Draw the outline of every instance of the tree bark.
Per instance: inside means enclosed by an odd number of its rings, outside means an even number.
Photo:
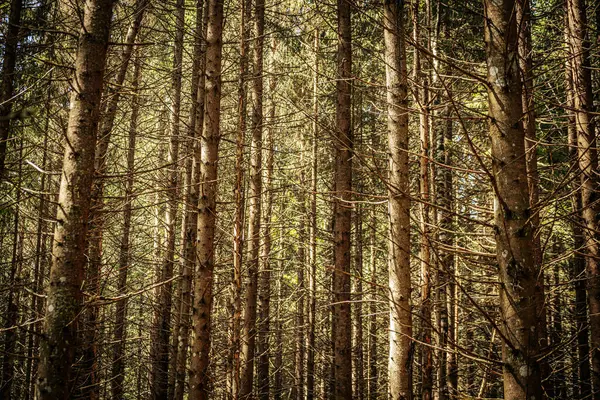
[[[352,399],[351,307],[350,302],[351,282],[350,278],[351,256],[351,242],[350,238],[352,209],[351,201],[352,193],[352,153],[351,100],[352,58],[351,35],[351,3],[347,0],[337,0],[337,30],[338,36],[336,101],[336,126],[334,138],[335,155],[334,196],[334,253],[335,269],[333,273],[333,304],[332,324],[334,340],[334,400]]]
[[[600,399],[600,234],[598,230],[597,216],[600,212],[600,204],[597,200],[599,188],[597,174],[598,165],[595,134],[591,112],[593,108],[593,100],[587,29],[586,6],[584,0],[568,0],[567,4],[569,35],[569,45],[571,72],[572,76],[573,102],[575,113],[575,128],[577,135],[578,165],[581,178],[581,213],[584,224],[584,232],[587,284],[586,283],[590,330],[592,399]]]
[[[179,160],[180,121],[182,74],[183,47],[185,15],[184,0],[176,0],[174,49],[170,101],[170,120],[169,131],[170,139],[168,157],[168,166],[166,195],[167,199],[167,208],[165,216],[166,238],[166,249],[158,277],[159,282],[165,282],[156,289],[158,304],[154,318],[153,327],[155,331],[151,345],[151,395],[154,400],[166,400],[172,388],[169,388],[169,367],[172,299],[172,285],[169,281],[173,276],[175,257],[175,250],[178,201]]]
[[[406,55],[404,39],[403,4],[392,0],[384,0],[384,31],[387,97],[387,120],[389,151],[388,211],[389,215],[389,286],[390,318],[388,372],[389,388],[388,396],[390,400],[411,400],[412,362],[412,321],[410,303],[411,284],[410,279],[410,208],[408,162],[408,113]]]
[[[113,4],[113,0],[88,0],[85,4],[83,27],[80,37],[75,64],[75,75],[72,84],[74,90],[71,97],[67,138],[68,144],[65,148],[58,202],[57,221],[54,236],[52,263],[47,298],[45,333],[41,346],[40,365],[37,390],[39,399],[68,399],[71,393],[73,377],[71,371],[76,349],[81,345],[78,338],[79,316],[83,303],[82,283],[85,271],[86,259],[85,253],[88,227],[88,219],[98,124],[108,41]]]
[[[207,14],[204,10],[205,0],[197,0],[196,5],[195,37],[191,91],[192,103],[189,116],[187,136],[190,142],[189,146],[192,153],[187,165],[189,173],[186,177],[187,181],[186,201],[183,225],[185,230],[183,254],[183,266],[179,305],[178,329],[175,334],[177,339],[177,348],[175,364],[175,386],[173,400],[182,400],[186,391],[187,357],[189,342],[190,318],[190,311],[192,303],[192,282],[196,264],[196,251],[198,214],[197,207],[199,195],[201,148],[200,144],[204,115],[205,91],[205,66],[206,62],[205,53],[206,22]]]
[[[5,35],[5,41],[2,65],[2,79],[0,83],[0,181],[5,179],[5,163],[11,123],[12,118],[13,104],[12,100],[14,87],[15,75],[15,70],[17,58],[17,47],[19,40],[19,31],[21,27],[21,16],[23,5],[23,0],[11,0],[8,21],[8,28]]]
[[[493,184],[495,191],[495,222],[497,260],[500,268],[500,292],[504,393],[505,399],[541,399],[541,386],[538,336],[540,329],[538,294],[538,277],[541,270],[535,261],[533,233],[538,228],[532,225],[525,146],[525,131],[523,125],[522,87],[518,62],[518,39],[517,22],[514,16],[515,0],[486,0],[484,4],[485,10],[485,36],[487,60],[490,130],[492,149]]]
[[[141,73],[141,64],[140,55],[136,54],[132,87],[133,98],[129,129],[127,161],[127,174],[125,192],[125,205],[123,213],[124,224],[120,247],[119,260],[118,293],[123,296],[126,292],[130,258],[130,241],[135,164],[135,153],[140,103],[140,97],[139,85]],[[111,375],[112,399],[119,400],[124,399],[125,361],[124,356],[127,331],[126,326],[127,298],[117,301],[116,308],[114,342]]]
[[[211,319],[215,240],[216,217],[217,215],[216,204],[218,152],[220,137],[221,66],[222,54],[223,12],[223,0],[208,0],[207,7],[208,17],[207,30],[205,104],[203,128],[201,143],[201,163],[198,208],[198,235],[196,249],[197,270],[194,281],[194,295],[192,311],[193,331],[189,397],[190,400],[207,400],[210,394],[209,357],[211,342]]]
[[[248,253],[248,284],[245,295],[241,356],[241,364],[242,368],[240,388],[240,399],[251,398],[254,374],[254,362],[256,346],[256,327],[260,241],[262,179],[261,175],[262,165],[263,94],[263,77],[264,16],[265,8],[264,0],[256,0],[254,6],[254,33],[253,62],[254,74],[252,84],[252,114],[251,127],[252,139],[250,149],[250,173],[249,206]]]

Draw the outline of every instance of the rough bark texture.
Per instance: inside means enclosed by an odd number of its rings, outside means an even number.
[[[575,112],[575,127],[577,135],[578,163],[581,180],[581,213],[584,224],[585,251],[587,279],[587,299],[589,311],[590,340],[591,346],[591,364],[592,398],[600,400],[600,237],[597,216],[600,212],[600,204],[597,200],[599,187],[597,173],[598,164],[597,159],[596,141],[591,112],[593,108],[593,100],[590,63],[589,58],[589,42],[587,36],[586,4],[584,0],[567,0],[570,61],[572,77],[573,101]]]
[[[15,69],[17,58],[17,46],[19,39],[19,33],[21,22],[21,15],[23,4],[23,0],[12,0],[10,4],[10,10],[8,18],[8,28],[5,35],[5,41],[2,65],[2,79],[0,85],[0,180],[5,179],[5,164],[11,121],[11,116],[13,101],[8,101],[13,97],[13,92],[15,76]]]
[[[333,306],[332,323],[334,342],[334,391],[333,396],[335,400],[352,399],[352,392],[351,309],[350,302],[351,282],[350,278],[351,256],[351,243],[350,239],[352,206],[350,202],[352,195],[352,153],[351,102],[351,73],[352,59],[351,36],[351,3],[347,0],[337,0],[338,51],[337,56],[337,79],[336,126],[334,138],[335,154],[334,197],[334,253],[335,269],[333,273]]]
[[[193,339],[191,352],[189,400],[208,400],[210,393],[209,364],[211,321],[212,297],[215,241],[217,176],[218,150],[220,138],[221,63],[222,57],[223,9],[223,0],[209,0],[207,4],[208,15],[205,84],[206,93],[201,151],[200,183],[198,205],[198,234],[196,247],[197,267],[194,282],[194,295],[192,311],[193,331]]]
[[[205,88],[204,89],[205,77],[204,71],[206,61],[205,57],[206,15],[204,11],[204,0],[197,0],[196,7],[194,58],[192,75],[191,96],[194,100],[190,110],[187,135],[191,152],[187,165],[188,172],[186,185],[185,211],[183,225],[184,233],[182,278],[180,284],[180,290],[178,326],[174,334],[177,340],[177,350],[175,356],[175,384],[173,400],[182,400],[186,391],[187,357],[189,342],[190,318],[190,311],[192,304],[192,282],[196,264],[196,249],[198,213],[197,209],[198,199],[198,188],[200,180],[200,165],[201,151],[200,142],[204,116]]]
[[[41,345],[40,364],[37,389],[39,399],[66,399],[70,397],[72,388],[71,366],[74,361],[75,350],[80,346],[78,339],[79,316],[84,299],[81,287],[85,271],[86,259],[85,255],[91,187],[93,175],[96,140],[110,25],[114,0],[88,0],[85,4],[83,29],[80,35],[75,65],[75,76],[72,82],[73,92],[71,96],[67,140],[64,155],[58,202],[57,223],[54,234],[50,282],[47,292],[45,334]]]
[[[239,44],[240,54],[238,84],[238,122],[236,142],[236,155],[235,168],[236,174],[234,190],[235,213],[233,231],[233,269],[232,290],[233,298],[231,314],[231,325],[229,357],[230,369],[229,373],[230,385],[229,390],[233,399],[238,399],[240,392],[240,376],[242,367],[240,358],[241,344],[242,296],[242,277],[243,265],[245,193],[244,182],[245,167],[244,162],[244,151],[247,126],[247,82],[249,77],[248,70],[248,37],[250,36],[249,27],[251,11],[251,1],[243,0],[240,4],[240,35]]]
[[[410,211],[408,164],[408,113],[406,55],[404,39],[404,26],[402,18],[403,4],[392,0],[384,0],[384,30],[387,100],[387,118],[389,153],[389,180],[388,184],[389,204],[389,289],[390,313],[388,369],[389,389],[388,396],[390,400],[411,400],[411,375],[412,353],[411,349],[412,323],[410,304],[411,283],[410,278]]]
[[[539,329],[539,319],[537,283],[540,271],[535,262],[533,236],[535,227],[531,223],[531,212],[525,153],[525,133],[522,120],[522,89],[518,61],[518,41],[517,22],[514,16],[515,0],[486,0],[484,4],[486,13],[485,36],[487,60],[490,130],[492,149],[493,184],[495,191],[495,218],[496,244],[501,286],[500,292],[504,397],[508,399],[541,399],[541,388],[538,335]]]
[[[526,161],[529,192],[532,215],[531,220],[533,225],[536,229],[533,233],[533,243],[534,261],[537,268],[541,268],[543,260],[539,227],[540,219],[538,207],[539,199],[539,175],[537,163],[536,115],[533,90],[534,86],[533,63],[531,31],[531,15],[530,0],[518,0],[516,6],[519,34],[519,67],[521,72],[522,86],[523,124],[525,132],[525,141]],[[537,308],[539,324],[538,339],[540,351],[544,352],[553,349],[548,347],[548,332],[546,321],[544,274],[542,270],[536,286],[538,303]],[[552,382],[548,380],[550,376],[550,367],[547,356],[540,359],[540,371],[544,391],[552,398]]]
[[[265,5],[264,0],[256,0],[254,7],[254,35],[253,60],[252,101],[252,112],[251,129],[252,139],[250,149],[250,184],[248,198],[249,202],[248,257],[248,282],[245,299],[242,337],[241,362],[242,368],[240,390],[240,399],[252,397],[252,391],[254,372],[254,362],[256,347],[256,328],[259,260],[260,248],[260,236],[262,181],[261,173],[262,167],[263,82],[262,74],[263,70],[264,20]]]

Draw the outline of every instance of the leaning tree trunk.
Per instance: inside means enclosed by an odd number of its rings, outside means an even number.
[[[389,400],[411,400],[412,324],[410,305],[411,284],[410,279],[410,209],[408,163],[408,108],[406,58],[403,17],[403,3],[399,3],[394,0],[384,0],[384,31],[387,97],[387,118],[389,153],[389,179],[388,183],[389,203],[389,288],[390,316],[388,369],[389,391]]]
[[[41,346],[38,382],[38,398],[43,399],[68,399],[71,393],[73,376],[71,370],[76,350],[81,346],[78,339],[79,318],[84,299],[81,287],[85,271],[87,231],[90,197],[94,166],[94,159],[106,57],[113,4],[113,0],[88,0],[85,5],[83,24],[75,64],[75,74],[72,84],[74,90],[71,97],[67,138],[68,144],[65,148],[58,202],[57,223],[54,234],[53,255],[47,298],[45,332]]]
[[[518,39],[517,22],[514,16],[515,0],[485,0],[485,36],[487,60],[490,127],[492,150],[493,185],[495,192],[496,247],[501,286],[500,293],[504,396],[508,399],[541,399],[541,388],[538,333],[540,327],[537,283],[540,271],[535,261],[533,233],[536,228],[532,225],[525,145],[525,131],[523,125],[522,89],[517,54]]]
[[[205,74],[206,82],[205,87],[206,91],[203,130],[201,141],[201,163],[198,208],[198,234],[196,248],[197,269],[194,281],[194,294],[192,311],[193,335],[190,372],[189,400],[207,400],[210,394],[209,359],[211,340],[211,318],[215,241],[216,219],[217,169],[220,134],[221,69],[223,21],[223,0],[209,0],[207,4],[208,19],[207,26],[206,70]]]
[[[347,0],[337,0],[337,6],[338,52],[337,57],[337,81],[336,126],[334,138],[335,160],[334,191],[335,195],[334,206],[334,256],[335,268],[333,274],[333,297],[332,322],[334,342],[334,400],[352,399],[351,322],[350,291],[351,243],[350,237],[351,227],[352,161],[351,98],[351,71],[352,59],[351,36],[351,3]]]
[[[600,237],[597,216],[600,212],[600,202],[598,202],[598,192],[599,188],[597,173],[598,168],[596,142],[591,112],[593,107],[593,100],[591,74],[589,59],[589,43],[587,37],[586,6],[584,0],[567,0],[570,60],[572,78],[573,102],[575,113],[575,127],[577,135],[578,165],[581,176],[581,213],[584,224],[585,250],[587,279],[587,298],[589,310],[589,323],[592,354],[591,359],[591,376],[593,399],[600,399]]]
[[[15,76],[15,70],[17,58],[17,47],[21,22],[21,15],[23,4],[23,0],[12,0],[10,4],[10,10],[8,20],[8,28],[5,34],[5,42],[2,65],[2,79],[0,85],[0,180],[5,179],[5,163],[12,116],[12,101]]]

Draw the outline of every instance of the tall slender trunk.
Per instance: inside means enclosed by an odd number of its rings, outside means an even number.
[[[106,173],[108,149],[123,85],[125,80],[130,60],[135,48],[134,44],[140,29],[148,0],[137,0],[135,7],[135,14],[127,33],[124,50],[120,54],[122,61],[113,83],[117,91],[113,93],[110,85],[103,94],[103,100],[107,98],[106,105],[101,117],[95,154],[94,167],[94,179],[92,184],[90,212],[89,217],[89,239],[87,244],[88,262],[86,273],[86,285],[89,292],[99,295],[103,244],[104,214],[104,180],[101,176]],[[80,373],[86,381],[81,383],[81,396],[99,398],[98,356],[97,358],[99,337],[98,318],[99,307],[91,306],[86,309],[84,317],[84,324],[85,346]]]
[[[194,281],[194,294],[192,311],[193,331],[193,339],[191,351],[191,358],[189,400],[208,400],[210,393],[209,364],[209,356],[211,344],[211,314],[213,298],[213,280],[216,220],[217,212],[216,208],[218,151],[221,134],[220,126],[221,73],[223,21],[223,0],[208,0],[207,7],[208,16],[206,44],[206,79],[205,88],[206,92],[201,150],[201,161],[198,209],[198,233],[196,249],[197,270]]]
[[[515,0],[504,0],[500,1],[486,0],[484,4],[485,10],[485,36],[487,60],[491,150],[494,179],[492,183],[495,190],[495,218],[496,244],[501,286],[500,293],[504,395],[507,399],[540,399],[542,394],[540,373],[538,336],[540,325],[538,297],[538,277],[541,270],[535,261],[533,233],[538,228],[532,225],[529,187],[528,186],[525,141],[525,132],[521,118],[523,113],[522,90],[517,54],[518,39],[517,22],[514,16]]]
[[[337,0],[337,26],[338,40],[337,63],[337,80],[336,125],[334,139],[335,156],[334,195],[334,255],[335,269],[333,273],[333,304],[332,324],[334,340],[334,399],[339,400],[352,398],[351,308],[350,303],[351,282],[350,278],[351,256],[351,241],[350,237],[352,208],[351,202],[352,192],[352,157],[351,96],[352,60],[351,33],[351,3],[347,0]]]
[[[96,141],[108,41],[113,4],[113,0],[86,0],[83,25],[75,62],[75,75],[72,83],[74,90],[71,97],[67,138],[69,145],[65,147],[59,196],[50,275],[50,283],[47,293],[45,332],[41,346],[40,365],[37,390],[39,399],[65,399],[70,396],[72,388],[71,367],[74,361],[75,352],[80,346],[78,335],[79,317],[83,302],[81,286],[85,272],[86,258],[85,254]]]
[[[10,266],[8,280],[8,286],[7,305],[3,339],[3,344],[2,371],[0,383],[0,398],[9,400],[13,398],[12,393],[13,382],[15,377],[15,360],[17,340],[17,332],[16,328],[19,317],[19,291],[18,293],[20,271],[22,267],[22,244],[23,237],[19,233],[19,229],[22,229],[20,220],[21,214],[20,206],[21,202],[22,167],[23,163],[19,162],[15,199],[16,205],[13,214],[13,223],[12,246]],[[21,134],[19,142],[19,160],[22,160],[23,152],[23,135]]]
[[[156,400],[166,400],[171,389],[168,385],[172,297],[172,285],[169,280],[173,277],[175,258],[175,250],[178,203],[180,120],[184,29],[185,15],[184,0],[176,0],[174,49],[170,101],[170,120],[169,131],[170,139],[168,157],[168,166],[166,195],[167,199],[167,208],[165,216],[166,238],[166,248],[159,275],[159,282],[165,282],[157,288],[158,307],[154,317],[153,328],[156,331],[151,344],[151,354],[152,358],[151,377],[152,398]]]
[[[377,319],[377,276],[376,237],[376,230],[377,222],[375,212],[371,210],[371,217],[369,239],[369,252],[370,278],[369,283],[370,287],[369,294],[369,318],[367,346],[367,398],[370,400],[376,400],[378,397],[378,375],[377,360],[378,356],[377,345],[377,334],[378,330]]]
[[[392,0],[384,0],[384,30],[387,100],[387,120],[389,151],[389,180],[388,184],[389,204],[389,293],[390,313],[388,369],[389,395],[390,400],[410,400],[412,396],[411,389],[412,339],[412,321],[410,305],[411,282],[410,277],[410,221],[409,212],[410,208],[408,162],[408,109],[406,55],[404,37],[403,4]]]
[[[284,274],[283,266],[286,255],[286,251],[284,245],[284,227],[280,225],[279,228],[279,245],[281,253],[278,264],[277,295],[276,323],[275,332],[275,336],[274,379],[274,387],[273,396],[274,400],[281,400],[283,397],[283,389],[284,385],[283,378],[283,325],[282,315],[283,301],[285,294],[285,288],[282,282]]]
[[[364,400],[364,366],[363,333],[363,238],[363,226],[362,222],[363,214],[363,208],[357,203],[354,219],[355,235],[356,248],[355,246],[354,268],[356,276],[355,282],[354,317],[355,315],[354,328],[354,341],[353,345],[354,349],[353,355],[354,361],[355,381],[354,392],[357,400]],[[361,107],[358,107],[359,112],[362,112]],[[358,139],[356,145],[359,145],[360,141]],[[357,190],[359,186],[357,183]]]
[[[582,214],[582,201],[579,182],[575,179],[571,199],[574,217],[571,225],[574,253],[571,261],[572,267],[571,273],[574,281],[575,299],[575,327],[577,339],[577,389],[575,397],[579,399],[588,399],[591,394],[591,381],[589,335],[589,329],[587,311],[586,274],[585,245]],[[574,170],[578,171],[578,159],[577,136],[574,113],[569,111],[568,124],[569,155],[572,163],[577,166]],[[567,110],[574,110],[573,79],[571,61],[567,60],[565,71],[565,80],[568,86],[566,93]],[[567,26],[565,32],[568,40],[569,31]]]
[[[19,33],[21,26],[21,16],[23,5],[23,0],[11,0],[8,21],[8,28],[5,34],[5,41],[2,64],[2,79],[0,83],[0,181],[5,179],[5,163],[11,123],[13,107],[13,101],[12,101],[15,79],[15,70],[17,59],[17,47],[19,39]]]
[[[140,96],[139,85],[141,73],[141,61],[139,53],[136,55],[132,88],[133,97],[129,129],[127,161],[127,175],[125,187],[125,204],[123,214],[123,230],[120,247],[119,260],[118,293],[123,296],[127,290],[127,281],[129,272],[130,254],[130,238],[132,211],[136,139],[137,134],[140,103]],[[125,361],[124,356],[125,350],[126,330],[127,298],[117,301],[116,310],[114,340],[111,374],[112,399],[123,400],[125,373]]]
[[[429,137],[430,133],[428,104],[429,100],[428,78],[422,71],[421,59],[418,48],[415,48],[413,78],[417,83],[418,88],[414,90],[414,97],[415,107],[419,108],[420,164],[419,187],[421,201],[419,205],[420,217],[419,221],[420,231],[420,251],[419,255],[421,271],[421,292],[420,319],[421,330],[420,339],[423,344],[421,352],[421,396],[423,400],[431,400],[433,384],[433,361],[431,345],[432,308],[431,293],[431,279],[430,264],[431,260],[430,235],[430,217],[431,211],[429,206],[430,200],[429,160],[430,152]],[[419,18],[419,1],[413,5],[413,41],[418,44],[422,42],[419,27],[420,23]]]
[[[233,400],[237,399],[240,394],[240,389],[242,368],[240,356],[241,346],[242,294],[242,281],[244,237],[244,213],[245,209],[244,188],[244,152],[247,121],[247,101],[248,61],[248,43],[251,9],[251,1],[243,0],[240,4],[240,39],[239,43],[240,53],[238,85],[238,122],[236,142],[236,157],[235,166],[236,176],[234,190],[235,211],[233,233],[233,278],[232,283],[233,305],[231,319],[231,334],[229,356],[231,386],[230,390]]]
[[[581,175],[581,213],[585,227],[584,228],[585,250],[587,281],[587,299],[589,310],[589,318],[591,349],[591,362],[592,398],[600,400],[600,236],[598,226],[597,216],[600,212],[600,204],[598,200],[598,185],[597,170],[598,166],[595,134],[591,112],[593,107],[593,100],[587,29],[586,6],[584,0],[567,0],[569,36],[570,63],[573,85],[573,103],[575,111],[575,128],[577,135],[578,161],[579,171]]]
[[[175,334],[177,341],[177,351],[175,355],[175,384],[173,400],[182,400],[186,391],[187,357],[189,342],[190,318],[190,312],[192,300],[192,282],[196,264],[196,251],[198,212],[197,207],[199,196],[201,149],[200,142],[204,117],[205,89],[205,43],[207,14],[204,10],[205,0],[197,0],[196,5],[195,37],[191,91],[192,103],[188,123],[187,137],[190,142],[191,156],[187,163],[186,188],[185,211],[183,224],[185,232],[183,250],[183,268],[180,289],[178,328]]]
[[[519,37],[519,65],[522,82],[523,125],[525,133],[525,143],[527,174],[530,200],[530,205],[532,212],[532,224],[537,229],[533,233],[533,248],[535,265],[541,270],[543,261],[542,254],[540,232],[537,228],[540,224],[540,219],[538,207],[539,199],[539,177],[537,161],[536,114],[533,93],[534,84],[531,29],[531,15],[530,0],[518,0],[516,6]],[[545,291],[543,269],[536,285],[538,300],[539,337],[538,341],[542,352],[549,350],[548,345],[548,331],[546,323]],[[550,367],[547,356],[540,359],[540,373],[545,392],[552,393],[552,383],[550,379]]]
[[[317,249],[316,245],[317,235],[317,175],[318,161],[317,156],[319,129],[319,113],[318,96],[319,74],[319,28],[315,29],[313,48],[315,58],[313,68],[314,72],[312,94],[313,109],[312,134],[313,132],[311,151],[311,171],[310,210],[309,235],[309,289],[308,293],[309,297],[307,329],[307,365],[306,370],[307,400],[314,400],[315,396],[315,349],[316,343],[315,339],[316,321],[316,277]]]
[[[260,239],[262,180],[261,174],[262,166],[263,95],[263,76],[264,19],[265,5],[264,0],[256,0],[254,6],[254,35],[253,58],[252,103],[252,116],[251,125],[252,139],[250,149],[250,186],[249,190],[248,265],[248,284],[245,295],[243,330],[242,334],[241,363],[242,369],[240,387],[240,398],[244,399],[252,397],[252,391],[254,372],[254,364],[256,340],[256,327]]]
[[[266,162],[265,171],[263,175],[264,183],[264,198],[265,204],[263,209],[262,236],[263,243],[261,248],[259,294],[259,306],[257,326],[257,341],[258,363],[257,368],[258,400],[270,400],[270,342],[271,278],[272,274],[271,249],[272,245],[271,228],[273,200],[274,141],[276,106],[275,99],[276,77],[270,77],[269,90],[271,97],[268,115],[265,142]],[[269,72],[273,72],[274,56],[276,49],[276,41],[272,38]]]

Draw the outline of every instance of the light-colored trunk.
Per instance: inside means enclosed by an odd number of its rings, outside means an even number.
[[[194,291],[192,319],[193,325],[189,393],[189,400],[207,400],[210,394],[209,357],[211,342],[211,315],[213,299],[213,280],[216,220],[217,212],[216,208],[218,151],[220,138],[221,66],[222,56],[223,10],[223,0],[208,0],[207,7],[208,16],[207,31],[205,102],[203,129],[201,144],[201,163],[198,208],[198,234],[196,248],[196,256],[197,268],[194,281]]]
[[[410,275],[410,210],[408,156],[408,107],[406,58],[402,4],[392,0],[384,0],[384,30],[387,100],[387,118],[389,153],[389,179],[388,183],[389,203],[389,288],[390,316],[388,372],[388,396],[390,400],[411,400],[412,360],[412,319],[410,305],[411,282]]]

